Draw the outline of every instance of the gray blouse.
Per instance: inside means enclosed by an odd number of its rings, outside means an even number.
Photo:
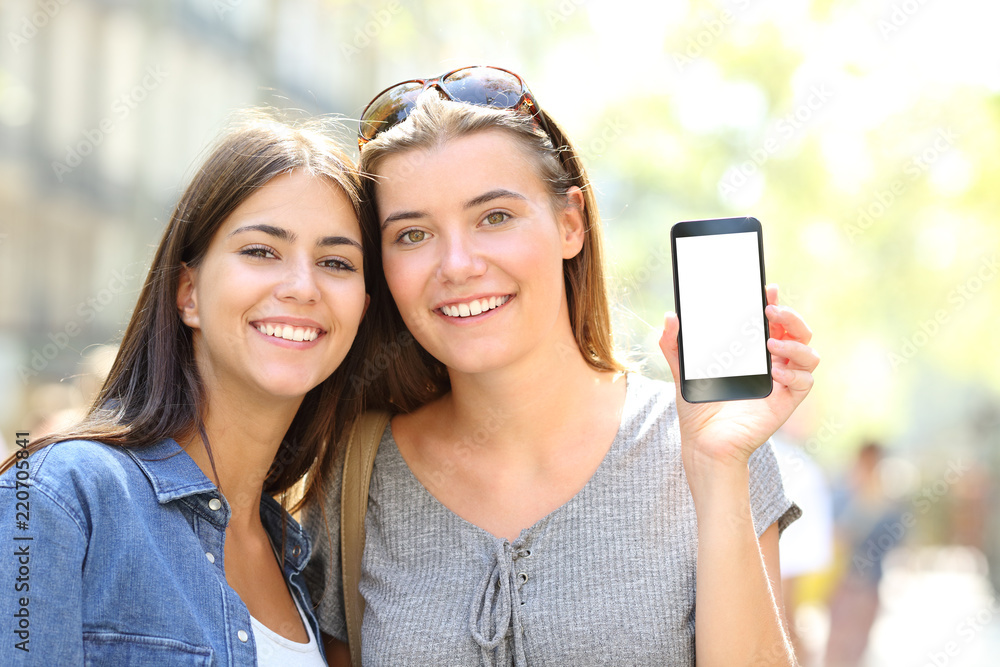
[[[461,666],[482,665],[693,665],[697,527],[693,503],[683,469],[673,385],[629,373],[620,428],[604,460],[580,493],[509,542],[465,521],[443,506],[418,482],[399,453],[390,428],[383,434],[372,477],[360,589],[367,603],[361,632],[364,665]],[[327,536],[339,537],[339,479],[334,478],[326,495],[325,516],[318,507],[307,508],[304,522],[316,545],[306,576],[322,630],[346,642],[338,545]],[[758,536],[776,520],[781,531],[802,513],[785,495],[774,455],[768,443],[750,457],[751,511]]]

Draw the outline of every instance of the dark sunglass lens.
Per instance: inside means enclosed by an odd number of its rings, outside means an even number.
[[[441,85],[453,99],[467,103],[500,108],[511,108],[517,105],[522,95],[522,85],[518,78],[508,72],[488,67],[474,67],[463,69],[453,73],[441,81]]]
[[[368,140],[372,139],[379,133],[403,121],[411,112],[422,89],[422,84],[418,82],[407,82],[398,85],[386,91],[370,103],[361,120],[361,136]]]

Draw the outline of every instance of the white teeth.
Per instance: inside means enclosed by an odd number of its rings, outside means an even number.
[[[485,298],[455,305],[446,305],[441,307],[441,311],[447,316],[452,317],[465,317],[474,316],[486,312],[504,304],[510,299],[509,295],[498,297],[494,297]]]
[[[308,327],[292,327],[288,325],[272,325],[270,322],[265,324],[261,324],[256,327],[260,332],[266,335],[299,342],[315,340],[319,334],[319,330]]]

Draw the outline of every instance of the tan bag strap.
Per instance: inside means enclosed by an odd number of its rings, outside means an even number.
[[[354,423],[346,446],[342,482],[341,515],[341,559],[345,615],[352,666],[361,667],[361,626],[364,609],[364,601],[359,591],[362,559],[365,541],[365,519],[367,508],[369,487],[375,458],[382,435],[390,420],[390,415],[382,410],[363,413]]]

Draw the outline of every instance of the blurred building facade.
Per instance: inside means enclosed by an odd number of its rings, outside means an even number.
[[[356,91],[372,89],[373,38],[393,17],[391,8],[376,9],[360,3],[336,3],[305,0],[160,0],[149,2],[114,0],[5,0],[0,5],[0,277],[0,422],[5,432],[30,428],[32,395],[42,387],[79,374],[81,358],[88,346],[116,341],[125,326],[144,279],[150,257],[190,170],[234,110],[250,106],[269,106],[315,113],[359,114]],[[353,126],[347,123],[343,144],[350,151]]]

